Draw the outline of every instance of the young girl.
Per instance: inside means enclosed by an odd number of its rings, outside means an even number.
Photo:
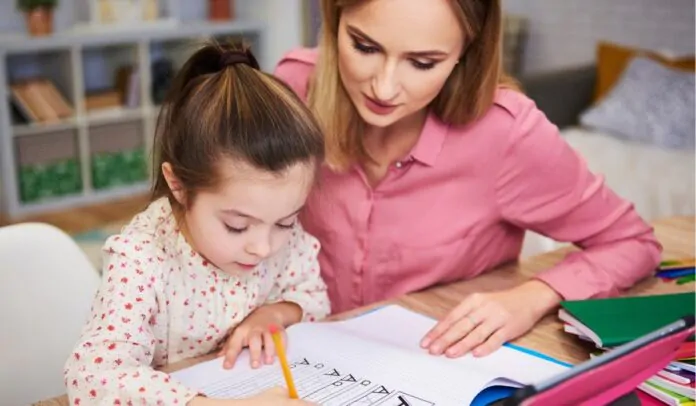
[[[117,235],[110,237],[104,247],[103,283],[94,301],[91,318],[65,368],[65,380],[71,404],[244,405],[302,405],[306,402],[288,400],[285,390],[272,390],[250,399],[220,401],[206,398],[154,368],[212,352],[224,344],[225,367],[230,368],[243,347],[248,347],[253,368],[274,361],[273,343],[266,330],[269,324],[287,325],[322,318],[330,311],[325,285],[320,278],[317,257],[319,242],[303,231],[296,218],[314,181],[316,167],[323,159],[323,138],[312,116],[292,91],[268,74],[261,72],[251,52],[236,47],[208,45],[196,52],[184,66],[178,76],[158,122],[156,176],[153,202]]]

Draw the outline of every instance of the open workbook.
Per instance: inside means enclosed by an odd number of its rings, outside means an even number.
[[[390,305],[346,321],[296,324],[287,330],[288,341],[287,354],[297,389],[300,397],[327,406],[367,405],[394,406],[462,405],[479,404],[484,389],[498,387],[518,387],[543,380],[566,370],[569,366],[516,347],[506,345],[489,356],[478,358],[469,355],[456,359],[430,355],[418,345],[426,332],[435,324],[435,320],[395,305]],[[279,362],[256,369],[250,368],[248,354],[244,352],[232,370],[223,370],[221,357],[174,373],[173,377],[212,398],[240,398],[247,397],[274,386],[285,386]]]

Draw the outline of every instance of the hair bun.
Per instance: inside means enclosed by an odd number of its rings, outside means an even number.
[[[228,50],[224,51],[220,58],[220,68],[223,69],[226,67],[235,65],[240,63],[245,64],[255,69],[260,70],[260,67],[256,59],[248,47],[247,49],[243,50]]]

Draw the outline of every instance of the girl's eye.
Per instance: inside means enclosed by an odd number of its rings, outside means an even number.
[[[238,234],[240,234],[246,231],[247,229],[247,227],[239,228],[232,227],[226,224],[225,223],[225,228],[226,228],[228,232]]]
[[[369,54],[374,53],[379,51],[379,49],[373,46],[360,42],[357,38],[352,39],[353,43],[353,47],[357,50],[362,53]]]
[[[292,223],[288,224],[276,224],[276,226],[284,230],[288,230],[293,228],[295,224],[294,220]]]
[[[427,70],[431,69],[435,66],[435,62],[424,62],[416,60],[412,60],[411,62],[413,66],[417,69],[422,70]]]

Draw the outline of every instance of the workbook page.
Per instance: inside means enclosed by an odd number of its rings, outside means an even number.
[[[427,330],[426,322],[433,323],[430,319],[397,307],[389,307],[352,320],[333,323],[310,323],[293,326],[288,331],[288,356],[299,397],[327,406],[337,405],[456,405],[469,404],[478,393],[495,380],[505,376],[487,367],[487,363],[466,362],[427,355],[416,343]],[[286,386],[279,363],[254,370],[250,368],[248,355],[245,351],[232,371],[222,370],[222,359],[216,359],[173,374],[173,377],[213,398],[236,398],[247,397],[274,386]],[[503,371],[508,370],[509,365],[500,365]]]
[[[326,326],[340,331],[344,334],[353,336],[414,352],[425,354],[425,350],[420,349],[420,342],[424,335],[438,322],[432,318],[396,305],[390,305],[349,320],[331,323]],[[475,369],[488,376],[494,376],[508,379],[523,384],[529,384],[541,381],[556,375],[568,369],[568,366],[518,350],[509,346],[504,346],[492,354],[481,358],[476,358],[470,355],[454,359],[439,357],[442,362],[457,364],[462,368]]]

